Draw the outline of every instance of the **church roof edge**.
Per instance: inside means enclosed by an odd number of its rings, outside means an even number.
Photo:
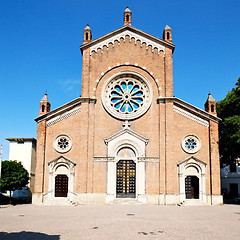
[[[92,98],[87,98],[79,97],[75,99],[53,110],[34,119],[37,123],[43,121],[43,120],[47,120],[51,118],[68,110],[82,103],[83,102],[91,102],[95,103],[96,101],[96,99]]]
[[[162,98],[158,98],[158,102],[165,102],[170,101],[174,102],[174,104],[185,109],[194,114],[204,118],[208,120],[211,120],[217,122],[221,121],[222,119],[203,110],[197,107],[182,100],[178,98],[174,97],[160,97]]]
[[[129,25],[126,25],[122,27],[115,30],[100,37],[86,44],[81,45],[80,47],[81,51],[94,45],[102,41],[106,40],[106,39],[114,36],[121,32],[128,30],[140,35],[148,38],[158,43],[166,46],[171,48],[174,52],[175,46],[175,45],[171,43],[165,41],[159,38],[145,32],[134,27]]]
[[[21,141],[31,141],[36,142],[36,139],[35,138],[25,137],[16,137],[18,138],[14,137],[10,137],[12,138],[6,138],[6,140],[11,142],[12,141],[18,141],[16,142]]]

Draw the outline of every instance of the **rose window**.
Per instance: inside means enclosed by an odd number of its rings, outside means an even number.
[[[200,148],[201,147],[200,145],[200,141],[197,136],[192,135],[188,135],[187,137],[186,135],[182,141],[182,146],[183,150],[189,153],[193,153],[197,152]]]
[[[132,119],[137,117],[141,115],[146,112],[149,107],[151,103],[151,96],[149,84],[140,77],[132,74],[122,74],[110,80],[106,85],[103,92],[102,99],[103,104],[107,111],[111,114],[118,118],[123,119]]]
[[[68,140],[64,137],[63,137],[59,139],[57,145],[58,143],[58,147],[61,149],[66,149],[67,148],[69,144]]]
[[[130,80],[131,81],[125,80],[123,80],[116,84],[112,90],[110,96],[111,100],[110,100],[113,107],[119,112],[123,113],[127,113],[136,112],[143,104],[143,103],[145,96],[143,92],[142,87],[137,83]]]
[[[62,153],[66,152],[70,150],[72,146],[72,142],[69,136],[65,135],[62,134],[62,135],[57,136],[54,141],[54,146],[55,150]]]

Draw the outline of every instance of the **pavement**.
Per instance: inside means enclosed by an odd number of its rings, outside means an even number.
[[[204,239],[219,240],[223,239],[236,240],[240,240],[240,205],[206,206],[170,206],[148,205],[123,205],[89,205],[67,206],[39,206],[27,205],[5,206],[0,206],[0,240],[64,240],[97,240],[120,239],[127,240],[144,239],[148,240],[157,239],[187,239]]]

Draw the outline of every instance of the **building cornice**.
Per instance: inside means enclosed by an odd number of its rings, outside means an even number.
[[[72,100],[72,101],[65,104],[47,113],[36,118],[35,121],[38,123],[44,120],[50,120],[52,118],[64,113],[65,112],[71,110],[76,107],[82,103],[86,102],[89,103],[96,103],[96,99],[94,98],[85,98],[79,97],[79,98]]]
[[[218,123],[222,119],[205,111],[190,104],[178,98],[174,97],[159,97],[157,100],[158,104],[159,103],[173,102],[175,106],[176,106],[183,109],[183,110],[188,111],[188,112],[198,116],[209,121],[211,121],[210,120]]]
[[[21,137],[17,138],[6,138],[6,140],[11,142],[12,141],[21,142],[25,141],[29,141],[36,142],[36,139],[34,138],[28,138]]]

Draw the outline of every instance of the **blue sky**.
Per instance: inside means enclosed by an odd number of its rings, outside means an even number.
[[[94,39],[123,26],[123,12],[128,4],[132,12],[132,26],[162,39],[163,28],[168,25],[172,28],[173,42],[176,46],[173,58],[174,74],[174,95],[202,109],[210,90],[215,100],[222,100],[234,86],[240,74],[240,63],[239,59],[240,53],[240,0],[204,0],[198,1],[188,0],[170,0],[166,1],[140,0],[133,1],[127,0],[116,1],[104,0],[99,1],[61,0],[0,0],[0,7],[0,132],[0,142],[3,146],[3,159],[8,159],[8,142],[4,138],[11,137],[36,137],[36,124],[34,120],[38,115],[39,109],[39,103],[46,90],[53,109],[54,109],[80,96],[81,86],[81,54],[79,48],[82,44],[83,34],[83,28],[89,23]]]

